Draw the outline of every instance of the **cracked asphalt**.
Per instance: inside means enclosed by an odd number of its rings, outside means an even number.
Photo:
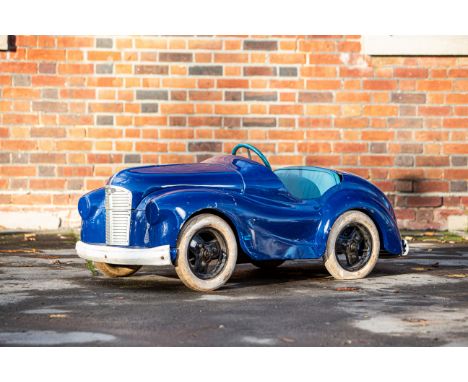
[[[158,268],[146,267],[130,278],[112,279],[94,275],[74,252],[75,236],[65,233],[2,233],[0,237],[0,345],[5,346],[305,346],[468,346],[468,244],[447,244],[413,243],[410,255],[406,258],[380,259],[373,273],[364,280],[340,282],[329,277],[320,261],[299,261],[289,262],[274,270],[260,270],[249,264],[239,265],[229,283],[222,289],[212,293],[198,293],[187,289],[179,280],[171,267]]]

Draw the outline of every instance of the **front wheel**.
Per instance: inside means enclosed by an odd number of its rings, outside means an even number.
[[[188,287],[194,290],[203,292],[216,290],[226,283],[234,271],[237,259],[237,243],[235,235],[233,231],[227,222],[218,216],[210,214],[202,214],[192,218],[185,224],[180,233],[177,248],[177,257],[175,269],[182,282]]]
[[[137,272],[141,267],[136,265],[118,265],[101,262],[94,262],[95,267],[102,273],[106,276],[114,278],[117,277],[126,277],[131,275]]]
[[[350,280],[364,278],[372,271],[376,264],[380,250],[380,243],[378,230],[371,218],[367,215],[359,211],[350,211],[341,215],[333,225],[328,236],[327,247],[324,257],[324,263],[327,270],[335,279],[342,280]]]

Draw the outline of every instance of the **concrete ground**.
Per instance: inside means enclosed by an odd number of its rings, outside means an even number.
[[[179,281],[172,267],[158,268],[145,267],[133,277],[122,279],[110,279],[92,274],[74,252],[74,236],[61,233],[49,234],[0,234],[0,344],[5,346],[20,345],[183,346],[468,346],[468,244],[412,244],[412,251],[407,258],[381,259],[373,273],[365,280],[338,282],[329,277],[320,261],[289,262],[274,270],[260,270],[249,264],[239,265],[229,283],[222,289],[213,293],[198,293],[189,290]]]

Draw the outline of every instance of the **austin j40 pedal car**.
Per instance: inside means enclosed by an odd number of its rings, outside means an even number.
[[[380,254],[399,256],[408,254],[408,244],[401,240],[393,209],[388,199],[377,187],[356,175],[317,167],[287,167],[273,171],[267,159],[257,148],[247,144],[239,144],[233,150],[231,155],[217,156],[199,163],[189,164],[157,165],[131,168],[119,172],[110,178],[106,186],[86,194],[79,200],[78,209],[82,219],[81,240],[75,245],[79,257],[93,261],[98,269],[107,276],[116,277],[129,276],[145,265],[158,266],[174,265],[178,275],[187,287],[200,291],[215,290],[227,282],[238,262],[247,260],[259,267],[277,267],[287,260],[323,258],[326,268],[335,279],[346,280],[363,278],[372,271]],[[240,148],[248,149],[249,158],[235,155]],[[255,152],[264,164],[249,159],[251,152]]]

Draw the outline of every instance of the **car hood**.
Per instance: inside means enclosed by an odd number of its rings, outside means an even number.
[[[239,190],[243,190],[243,182],[241,177],[234,167],[225,164],[203,163],[196,163],[192,164],[158,165],[130,168],[119,172],[109,179],[108,184],[125,188],[132,192],[132,209],[136,208],[143,198],[152,193],[158,190],[179,187],[204,187],[222,189]]]

